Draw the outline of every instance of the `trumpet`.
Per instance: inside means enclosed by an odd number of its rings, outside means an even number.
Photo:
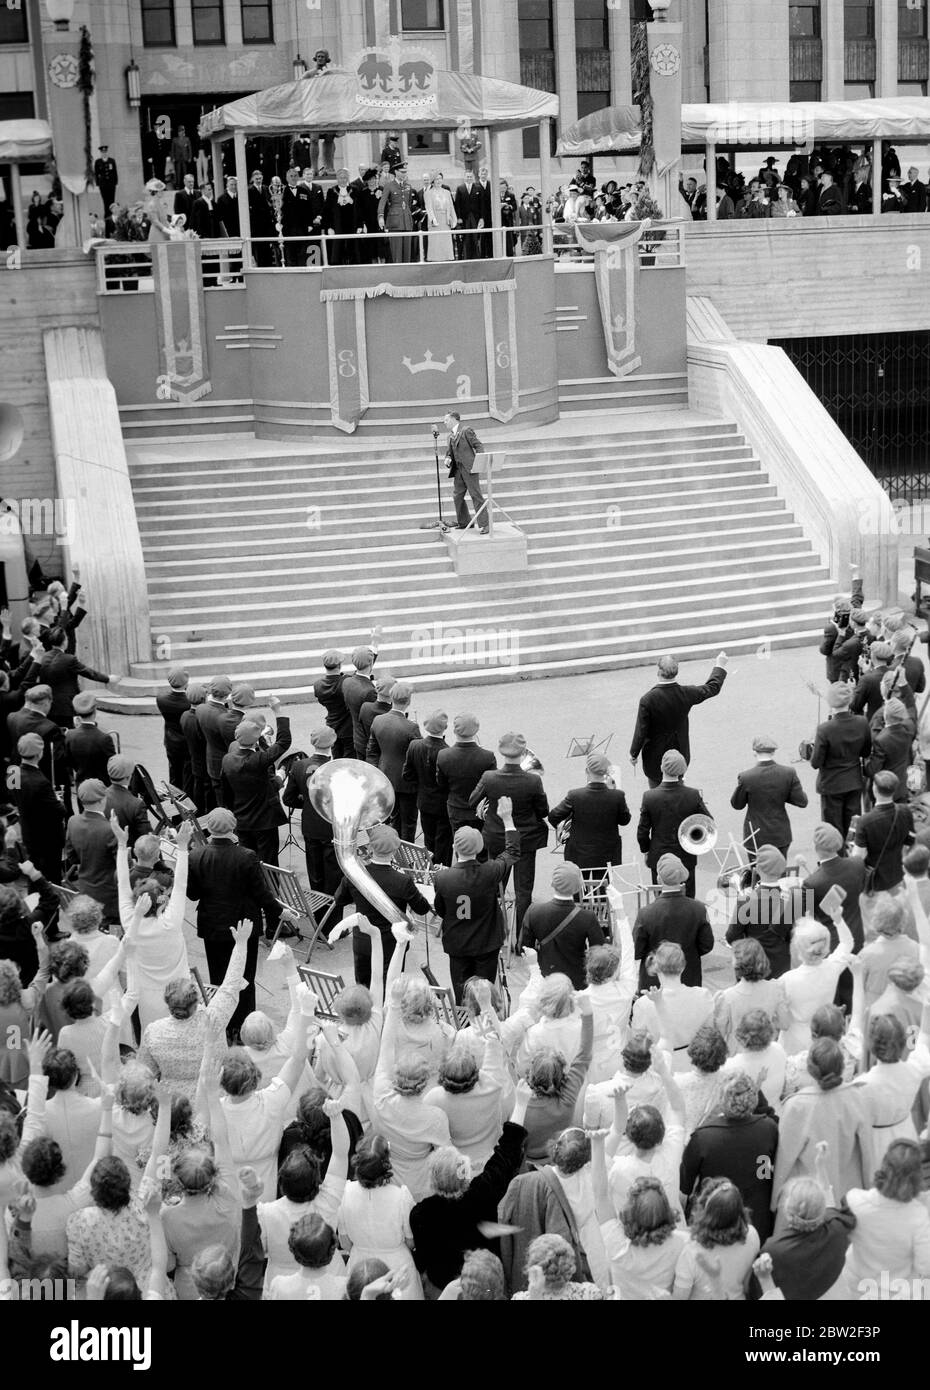
[[[527,748],[520,762],[520,769],[526,772],[535,772],[539,774],[543,774],[544,770],[543,765],[538,757],[532,749]]]
[[[386,821],[394,807],[394,792],[390,781],[379,769],[352,759],[338,759],[318,768],[308,782],[308,794],[315,811],[333,825],[335,854],[345,878],[357,889],[377,913],[390,924],[403,919],[404,913],[384,892],[359,860],[357,843],[359,831]]]
[[[678,842],[680,847],[690,854],[700,856],[713,850],[717,842],[718,834],[714,821],[711,817],[702,813],[694,813],[686,818],[678,828]]]

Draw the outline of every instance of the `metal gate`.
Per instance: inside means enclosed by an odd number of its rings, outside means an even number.
[[[930,498],[930,332],[916,332],[791,339],[771,343],[785,351],[813,391],[891,498],[915,502]]]

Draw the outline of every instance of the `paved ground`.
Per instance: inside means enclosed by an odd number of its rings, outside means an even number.
[[[635,824],[646,779],[629,765],[628,751],[639,695],[652,684],[652,671],[639,669],[460,690],[431,691],[415,702],[415,717],[426,717],[432,710],[473,711],[481,721],[480,742],[492,749],[504,731],[523,732],[543,764],[546,790],[552,805],[570,788],[584,783],[584,761],[567,757],[571,740],[594,736],[620,767],[634,822],[623,835],[626,878],[635,885],[645,873],[635,852]],[[740,838],[742,815],[729,808],[737,772],[753,764],[752,739],[758,733],[770,733],[779,743],[778,759],[789,763],[796,758],[799,739],[813,737],[819,704],[808,683],[825,688],[823,660],[815,650],[796,649],[735,658],[721,696],[694,710],[691,720],[692,766],[686,781],[699,788],[720,829],[720,848],[725,849],[730,835]],[[167,773],[158,717],[103,715],[100,723],[119,732],[123,751],[143,761],[158,782]],[[791,812],[794,835],[792,851],[805,855],[813,868],[812,833],[819,820],[819,802],[814,792],[815,775],[807,763],[798,763],[798,773],[811,801],[807,810]],[[281,969],[263,959],[259,975],[259,1006],[280,1017],[283,995]],[[293,748],[307,748],[310,731],[322,723],[322,711],[314,704],[283,708],[292,721]],[[314,965],[352,979],[351,944],[344,939],[331,954],[321,947],[314,953]],[[705,978],[718,988],[732,981],[725,944],[705,964]],[[697,892],[705,897],[713,888],[719,867],[711,854],[700,861]],[[706,661],[683,665],[680,679],[685,683],[700,683],[708,677],[716,652],[709,652]],[[544,896],[554,859],[548,849],[537,856],[536,894]],[[287,850],[281,864],[304,872],[301,850]],[[447,979],[444,957],[434,942],[430,956],[439,978]],[[194,960],[203,956],[192,934]],[[715,932],[722,942],[723,924],[716,923]],[[518,966],[514,983],[518,989],[522,981]],[[422,937],[417,946],[417,958],[423,957]]]

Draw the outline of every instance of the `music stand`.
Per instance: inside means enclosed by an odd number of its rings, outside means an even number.
[[[329,952],[334,949],[322,933],[335,901],[333,897],[311,889],[304,889],[292,871],[273,866],[262,864],[262,871],[268,888],[280,906],[296,914],[299,919],[307,921],[312,925],[309,937],[301,932],[301,939],[308,942],[307,958],[308,962],[317,943],[321,939]],[[280,936],[282,924],[280,920],[270,945],[275,945]],[[317,918],[322,909],[326,909],[321,919]]]
[[[606,755],[610,744],[614,735],[611,733],[599,743],[596,740],[596,735],[578,738],[572,736],[566,758],[586,757],[595,751]]]
[[[141,763],[137,763],[134,769],[130,783],[130,790],[142,800],[148,811],[156,819],[155,832],[159,833],[165,828],[171,825],[172,819],[165,811],[162,799],[158,794],[153,781],[148,771]]]
[[[287,833],[284,841],[279,850],[279,856],[285,850],[304,849],[293,830],[293,817],[295,808],[286,807],[288,817],[287,822]],[[303,751],[295,751],[284,756],[278,764],[278,770],[285,778],[289,777],[292,768],[300,761],[308,758],[308,754]],[[290,862],[292,865],[293,857],[291,852]]]
[[[489,538],[494,539],[495,514],[499,512],[511,525],[516,526],[514,519],[506,510],[494,501],[493,492],[493,478],[495,465],[502,465],[506,457],[504,451],[479,453],[475,455],[475,473],[486,480],[486,499],[483,505],[476,513],[466,530],[479,526],[479,519],[484,512],[487,516]]]
[[[193,803],[181,792],[170,784],[164,783],[168,799],[171,803],[177,815],[177,827],[186,822],[192,827],[191,845],[202,846],[207,843],[208,837],[201,825]],[[159,832],[163,829],[174,828],[167,820],[164,827],[159,827]]]
[[[394,859],[394,866],[400,871],[413,878],[415,882],[426,883],[432,883],[433,875],[435,868],[432,855],[428,849],[410,842],[401,841]]]

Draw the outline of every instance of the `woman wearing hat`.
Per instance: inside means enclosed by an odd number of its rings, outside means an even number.
[[[452,229],[456,226],[457,218],[451,192],[443,186],[443,176],[441,172],[435,172],[431,178],[430,185],[425,194],[425,205],[428,221],[429,233],[427,241],[427,261],[450,261],[454,259],[452,236]]]
[[[770,217],[775,218],[793,218],[801,215],[798,205],[795,201],[790,186],[784,183],[776,183],[775,190],[777,195],[770,207]]]
[[[142,204],[142,213],[149,225],[148,242],[164,242],[172,239],[173,231],[170,220],[171,214],[166,197],[166,186],[160,179],[152,178],[145,185],[146,196]]]

